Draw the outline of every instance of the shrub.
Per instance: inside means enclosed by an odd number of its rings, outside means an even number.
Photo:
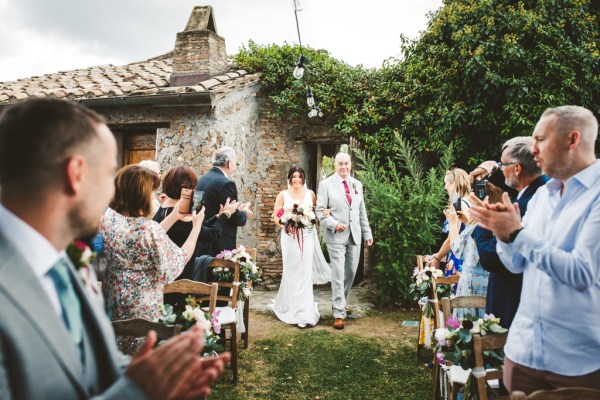
[[[412,303],[412,296],[410,292],[411,277],[415,264],[415,255],[419,254],[430,253],[436,242],[440,228],[440,214],[447,199],[443,186],[444,173],[452,163],[452,145],[448,146],[437,167],[424,171],[423,162],[409,143],[396,132],[391,145],[395,150],[394,154],[383,168],[376,160],[376,156],[366,151],[356,152],[362,168],[358,173],[365,187],[365,200],[368,207],[370,223],[376,241],[374,247],[376,263],[375,267],[380,301],[384,303],[399,301],[406,305]]]

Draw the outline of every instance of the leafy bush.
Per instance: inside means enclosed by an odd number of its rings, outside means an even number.
[[[382,167],[369,152],[359,151],[357,155],[363,168],[358,173],[365,187],[365,200],[368,205],[370,223],[375,240],[376,276],[380,301],[386,303],[399,300],[405,304],[411,304],[412,296],[410,289],[411,279],[416,260],[414,255],[430,253],[437,240],[437,234],[441,229],[440,214],[447,199],[443,186],[444,173],[452,163],[453,145],[448,146],[437,167],[425,172],[422,161],[407,141],[396,132],[391,146],[395,149],[393,157]]]

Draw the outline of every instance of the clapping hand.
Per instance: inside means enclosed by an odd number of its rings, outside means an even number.
[[[521,222],[520,210],[517,203],[512,203],[507,193],[505,191],[502,196],[502,201],[494,204],[489,204],[487,197],[481,205],[473,205],[471,211],[477,221],[479,226],[490,231],[501,241],[507,241],[511,233],[522,227]]]
[[[181,335],[173,337],[164,344],[153,350],[157,340],[156,332],[150,331],[147,338],[131,361],[126,371],[126,375],[144,391],[150,399],[193,399],[206,396],[210,393],[211,387],[224,370],[224,365],[230,358],[230,353],[224,353],[214,358],[202,359],[199,355],[204,345],[204,334],[202,328],[196,325]]]
[[[239,205],[238,201],[236,200],[231,201],[230,198],[227,198],[226,202],[224,205],[220,205],[219,217],[223,212],[229,218],[237,209]]]
[[[251,207],[251,203],[249,202],[245,202],[247,203],[240,203],[238,207],[238,210],[242,212],[246,212],[247,216],[250,217],[254,214],[250,208]]]

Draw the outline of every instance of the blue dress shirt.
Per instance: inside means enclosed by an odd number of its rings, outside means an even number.
[[[523,286],[520,305],[509,332],[505,353],[512,361],[531,368],[568,376],[579,376],[600,370],[600,315],[598,311],[600,304],[600,160],[596,162],[567,180],[561,197],[562,180],[553,179],[537,191],[529,204],[528,211],[523,220],[524,228],[513,243],[509,244],[498,241],[497,252],[505,266],[514,273],[523,272]]]

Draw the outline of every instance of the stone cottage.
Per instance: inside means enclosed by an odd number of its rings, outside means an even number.
[[[271,216],[277,193],[286,187],[286,171],[293,165],[300,165],[307,171],[309,188],[315,190],[318,183],[322,155],[333,155],[342,139],[319,121],[307,120],[275,120],[268,115],[272,107],[261,92],[260,76],[228,65],[224,38],[218,35],[212,6],[193,8],[184,31],[177,33],[174,50],[164,55],[121,66],[105,65],[0,83],[0,109],[10,104],[35,96],[51,96],[80,102],[104,115],[118,142],[120,165],[135,163],[143,159],[156,159],[164,172],[175,165],[187,165],[200,175],[210,169],[212,153],[220,146],[227,145],[236,149],[240,163],[235,180],[238,186],[240,200],[252,202],[255,215],[238,234],[238,242],[258,249],[258,261],[267,278],[277,278],[281,273],[281,259],[278,241],[278,232],[273,225]]]

